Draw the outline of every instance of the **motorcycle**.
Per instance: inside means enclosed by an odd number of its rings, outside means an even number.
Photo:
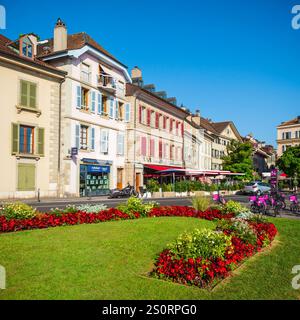
[[[132,186],[128,184],[125,188],[121,189],[111,189],[109,194],[108,197],[109,199],[116,198],[128,198],[132,196],[137,197],[138,195],[133,186]]]

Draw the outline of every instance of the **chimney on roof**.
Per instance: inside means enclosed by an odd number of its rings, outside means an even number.
[[[142,71],[136,66],[132,69],[131,73],[132,83],[138,86],[143,87],[143,84]]]
[[[64,50],[68,49],[67,48],[67,29],[65,24],[59,17],[55,25],[54,31],[53,50],[54,52]]]

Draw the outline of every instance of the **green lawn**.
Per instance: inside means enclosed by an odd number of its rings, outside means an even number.
[[[300,263],[300,221],[283,219],[273,219],[279,230],[280,236],[276,238],[274,247],[270,250],[259,254],[245,262],[235,273],[234,277],[228,278],[211,292],[201,289],[189,287],[147,277],[147,273],[151,268],[156,255],[164,248],[166,244],[178,236],[181,232],[198,227],[214,227],[213,222],[191,218],[164,217],[111,222],[89,225],[52,228],[44,230],[36,230],[0,235],[0,264],[6,268],[7,276],[7,290],[0,290],[0,299],[299,299],[300,292],[291,288],[292,277],[291,270],[293,266]]]

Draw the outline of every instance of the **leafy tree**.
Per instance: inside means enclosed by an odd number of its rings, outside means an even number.
[[[244,173],[246,176],[237,176],[236,178],[239,180],[251,180],[253,177],[253,161],[252,157],[253,149],[251,143],[247,142],[244,143],[236,140],[232,140],[230,144],[227,147],[227,155],[222,157],[223,161],[223,169],[238,173]]]
[[[277,161],[277,165],[279,168],[281,170],[289,176],[292,177],[296,177],[300,178],[300,146],[296,146],[294,147],[289,147]]]

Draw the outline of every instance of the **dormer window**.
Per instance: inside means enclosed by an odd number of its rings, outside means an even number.
[[[21,54],[26,57],[31,58],[33,57],[33,46],[31,42],[28,38],[23,38],[21,41]]]

